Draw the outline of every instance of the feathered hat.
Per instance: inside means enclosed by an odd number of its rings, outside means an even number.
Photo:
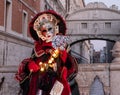
[[[31,21],[29,24],[29,30],[30,34],[34,40],[38,41],[40,38],[38,36],[36,31],[34,27],[34,24],[37,18],[38,19],[41,15],[46,14],[50,14],[54,16],[58,21],[57,23],[58,29],[58,34],[60,34],[65,35],[66,33],[66,24],[62,17],[54,11],[53,10],[49,10],[47,11],[41,12],[36,15]]]

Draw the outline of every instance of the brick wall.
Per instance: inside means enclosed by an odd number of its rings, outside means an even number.
[[[18,33],[22,33],[22,20],[23,12],[24,10],[27,14],[28,18],[28,22],[26,23],[29,23],[31,19],[31,16],[35,16],[34,10],[35,11],[38,13],[40,10],[40,0],[35,0],[37,1],[31,0],[23,0],[22,2],[17,0],[13,0],[12,3],[13,3],[12,10],[12,30],[18,32]],[[29,34],[28,35],[29,37]]]
[[[6,0],[1,0],[0,3],[0,25],[3,26],[4,24],[4,1]]]
[[[17,0],[13,0],[12,3],[13,4],[12,9],[12,30],[18,32],[18,33],[22,33],[22,4]]]

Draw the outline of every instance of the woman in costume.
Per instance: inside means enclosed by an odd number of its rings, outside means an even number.
[[[53,11],[49,10],[49,11],[42,12],[37,14],[32,20],[29,25],[29,30],[31,35],[35,42],[34,43],[34,50],[32,55],[31,58],[24,59],[21,64],[16,75],[16,77],[20,82],[20,87],[21,85],[23,95],[71,95],[71,91],[70,86],[68,80],[77,72],[75,68],[76,61],[71,57],[67,51],[68,42],[69,40],[67,36],[65,36],[66,30],[66,26],[65,22],[62,17]]]

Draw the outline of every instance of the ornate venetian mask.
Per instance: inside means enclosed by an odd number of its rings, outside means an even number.
[[[40,15],[35,21],[33,27],[37,34],[39,38],[40,38],[44,41],[48,42],[52,41],[52,39],[59,31],[57,30],[59,30],[57,25],[58,21],[54,15],[50,14],[42,14],[44,15]]]

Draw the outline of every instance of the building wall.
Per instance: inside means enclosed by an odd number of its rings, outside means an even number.
[[[110,64],[111,63],[113,59],[112,52],[111,51],[114,45],[114,43],[112,42],[107,42],[107,53],[108,57],[107,60]]]
[[[63,17],[65,17],[67,13],[64,5],[61,1],[62,0],[43,0],[45,1],[41,1],[42,6],[41,7],[42,11],[47,10],[54,10],[55,11]],[[67,0],[65,0],[65,1],[66,1]]]
[[[19,63],[24,59],[30,57],[33,49],[33,41],[28,32],[28,25],[32,17],[35,16],[36,13],[40,12],[40,0],[1,0],[0,3],[0,83],[1,81],[0,95],[18,95],[19,89],[19,85],[17,81],[15,79],[15,74],[18,68]]]
[[[3,20],[4,16],[4,0],[1,0],[0,5],[0,13],[1,11],[0,16],[0,26],[3,26],[4,24],[4,18]]]
[[[85,7],[84,0],[71,0],[69,6],[69,13],[71,13],[76,11]]]

